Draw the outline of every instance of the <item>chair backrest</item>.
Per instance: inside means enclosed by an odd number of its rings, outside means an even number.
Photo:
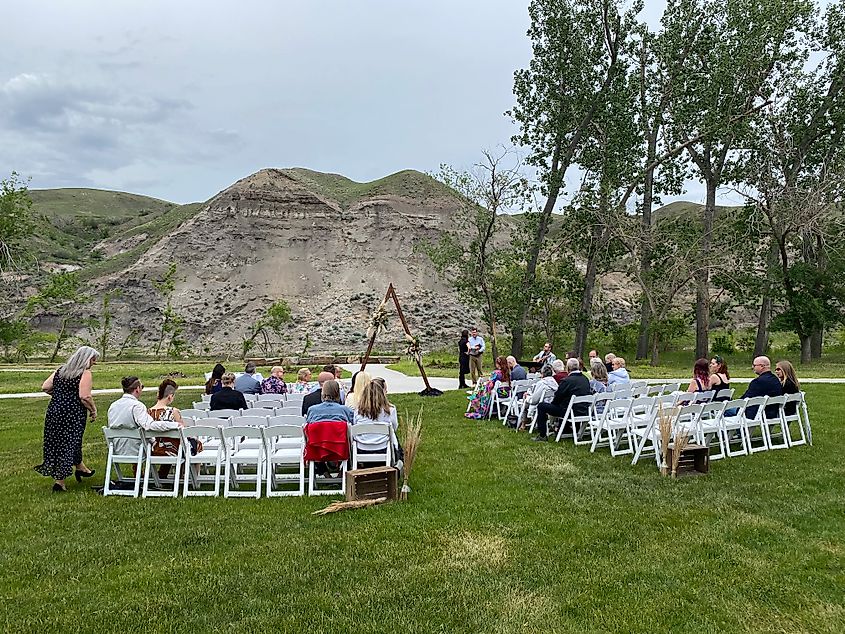
[[[736,400],[725,401],[724,404],[723,416],[729,418],[736,416],[743,416],[747,401],[744,399],[734,399]]]
[[[299,425],[301,428],[305,423],[305,418],[299,414],[295,415],[288,414],[286,415],[277,415],[268,417],[268,426],[287,425]]]
[[[258,397],[258,395],[246,393],[244,393],[244,398],[247,403],[254,402],[252,401],[257,401]]]
[[[342,461],[349,459],[349,446],[348,442],[349,426],[345,421],[316,421],[303,426],[306,440],[305,459],[309,461]]]
[[[650,385],[647,391],[647,395],[652,396],[657,396],[661,394],[663,390],[663,385]]]
[[[205,402],[209,402],[211,399],[212,394],[202,394],[201,396],[201,400]]]
[[[695,402],[695,393],[691,393],[687,392],[682,394],[677,395],[675,403],[680,406],[685,406],[691,404]]]
[[[637,380],[631,382],[631,387],[634,388],[638,388],[644,386],[648,387],[648,385],[647,381],[643,380]]]
[[[701,404],[689,404],[681,406],[678,415],[675,419],[675,423],[685,427],[687,423],[695,422],[700,416],[704,406]]]
[[[797,412],[797,405],[801,403],[804,399],[803,398],[803,393],[794,393],[792,394],[784,395],[784,405],[791,403],[796,403],[796,414]]]
[[[632,397],[637,398],[639,397],[650,396],[649,391],[649,387],[646,383],[641,385],[632,386],[631,391]]]
[[[252,401],[246,401],[250,409],[273,409],[276,407],[280,406],[281,401],[278,399],[271,400],[259,399]]]
[[[781,412],[776,410],[783,410],[786,402],[786,395],[780,395],[782,396],[770,397],[769,396],[766,402],[765,413],[766,418],[780,417]]]
[[[621,417],[626,416],[630,409],[634,399],[628,398],[615,398],[606,404],[604,412],[606,417]]]
[[[608,390],[614,392],[618,391],[631,390],[633,385],[629,382],[615,382],[617,383],[612,383],[608,385]]]
[[[533,381],[542,377],[540,373],[532,372],[534,373],[527,373],[527,379]]]
[[[745,399],[745,410],[742,414],[747,417],[748,408],[756,407],[757,408],[750,420],[754,420],[758,418],[762,417],[763,406],[765,405],[769,397],[765,396],[759,396]]]
[[[116,439],[123,439],[142,440],[141,428],[127,429],[113,429],[106,426],[101,427],[105,437],[107,444]]]
[[[668,383],[663,385],[663,394],[670,394],[679,390],[680,388],[680,383]]]
[[[613,396],[618,399],[623,398],[629,399],[633,398],[633,394],[631,389],[626,385],[626,387],[617,389],[612,392]]]
[[[268,418],[265,416],[238,416],[232,418],[232,426],[256,427],[266,426]]]
[[[219,437],[219,432],[218,427],[205,425],[195,425],[195,426],[184,428],[182,430],[182,434],[184,438],[215,438]]]
[[[279,394],[269,393],[267,394],[262,394],[258,396],[258,402],[269,402],[274,403],[285,400],[285,394]]]
[[[141,429],[141,433],[145,440],[152,442],[156,438],[162,438],[181,439],[181,427],[180,429],[176,429],[160,431],[153,431]]]
[[[233,438],[246,438],[263,439],[261,427],[245,426],[234,426],[223,428],[220,431],[224,441]]]
[[[215,427],[213,428],[223,427],[227,427],[231,426],[231,418],[207,417],[209,418],[201,419],[202,426]]]
[[[190,417],[195,419],[200,418],[204,418],[208,417],[209,412],[208,410],[192,409],[182,409],[181,412],[183,418]]]
[[[725,401],[733,399],[735,388],[723,388],[717,390],[712,400],[719,401]]]
[[[265,418],[273,415],[273,408],[251,408],[249,409],[241,410],[241,416],[257,417],[261,417]]]
[[[209,410],[210,408],[210,402],[208,401],[202,401],[198,402],[193,402],[193,408],[199,410]]]
[[[662,395],[655,398],[655,407],[659,407],[662,405],[663,409],[674,407],[676,400],[676,396],[672,394],[665,394],[667,395]]]
[[[216,418],[229,418],[233,417],[240,416],[240,409],[221,409],[219,410],[210,410],[209,414],[210,418],[212,416]]]
[[[583,418],[585,419],[590,417],[590,410],[596,399],[597,395],[589,394],[591,395],[578,396],[572,397],[569,402],[568,411],[573,418]],[[586,413],[578,414],[576,411],[576,407],[580,405],[584,407],[579,408]]]
[[[695,396],[694,403],[706,403],[712,400],[714,396],[715,392],[714,390],[706,390],[708,391],[698,392],[694,393]]]
[[[292,406],[276,407],[273,414],[274,416],[285,415],[292,415],[301,416],[302,408],[301,403],[300,405]]]
[[[520,394],[524,393],[529,390],[534,381],[527,379],[523,380],[516,380],[511,383],[512,393],[515,394]]]
[[[701,419],[713,419],[721,415],[725,408],[725,401],[715,401],[703,405],[700,415]]]
[[[638,415],[645,415],[649,413],[654,406],[655,402],[654,397],[644,396],[633,398],[631,408],[631,413]]]
[[[352,425],[349,429],[350,438],[354,440],[358,437],[365,434],[379,434],[389,438],[392,426],[388,423],[362,423],[360,424]]]
[[[270,450],[274,448],[278,439],[284,439],[289,442],[285,443],[285,448],[290,448],[290,441],[293,440],[297,441],[304,446],[305,439],[303,427],[299,425],[270,425],[262,429],[265,446]]]

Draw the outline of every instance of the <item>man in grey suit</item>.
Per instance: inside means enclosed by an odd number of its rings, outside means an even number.
[[[256,368],[255,362],[249,361],[245,366],[244,373],[235,380],[234,389],[244,394],[260,394],[260,381],[254,376]]]

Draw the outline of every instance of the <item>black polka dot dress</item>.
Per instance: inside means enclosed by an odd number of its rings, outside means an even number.
[[[87,411],[79,397],[79,388],[81,376],[67,380],[63,379],[58,370],[54,375],[52,396],[46,412],[43,443],[43,463],[34,468],[38,473],[56,480],[62,480],[74,474],[74,465],[82,463],[82,441],[87,419]]]

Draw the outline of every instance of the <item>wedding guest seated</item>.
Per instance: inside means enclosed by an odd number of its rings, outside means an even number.
[[[236,378],[234,385],[234,389],[244,394],[260,394],[261,385],[259,380],[255,378],[256,364],[250,360],[245,366],[244,373],[240,376]]]
[[[741,398],[745,399],[760,396],[781,396],[783,393],[783,387],[780,382],[771,371],[771,363],[769,358],[765,356],[759,356],[754,359],[752,368],[757,376],[750,383],[746,391]],[[754,418],[758,410],[757,406],[747,407],[744,413],[745,418]],[[766,407],[766,417],[777,417],[777,407]]]
[[[153,419],[160,422],[175,422],[184,425],[180,410],[172,406],[178,387],[177,383],[171,379],[167,378],[162,381],[158,388],[157,402],[147,411]],[[181,442],[179,438],[162,438],[156,437],[152,449],[152,454],[158,456],[167,456],[174,457],[178,455]],[[159,467],[159,478],[167,478],[172,465],[164,464]]]
[[[599,359],[597,363],[591,363],[590,372],[591,377],[589,381],[590,389],[593,394],[607,392],[608,376],[607,370],[603,364]]]
[[[355,413],[353,425],[380,423],[389,423],[393,429],[393,457],[394,465],[400,457],[400,450],[396,434],[398,427],[398,419],[396,407],[389,402],[386,392],[386,386],[382,378],[375,378],[362,389],[358,402],[358,408]],[[363,434],[356,439],[359,451],[364,453],[371,452],[382,452],[386,449],[389,437],[383,434]]]
[[[310,368],[304,367],[299,369],[297,376],[297,381],[290,386],[290,393],[295,394],[308,394],[313,391],[315,385],[311,382],[312,374]]]
[[[476,388],[470,398],[470,409],[465,413],[465,417],[473,419],[483,419],[488,417],[492,403],[492,397],[497,381],[500,386],[498,396],[505,399],[510,393],[510,376],[507,361],[504,356],[498,356],[495,362],[496,368],[486,382],[479,378]]]
[[[305,396],[302,401],[301,410],[302,416],[306,416],[312,406],[314,406],[322,402],[323,398],[322,391],[323,386],[329,381],[334,379],[333,373],[327,371],[323,371],[318,376],[318,388]]]
[[[226,371],[225,367],[221,364],[217,362],[212,371],[211,376],[205,384],[205,393],[208,395],[218,392],[222,388],[221,378]]]
[[[614,355],[612,362],[612,371],[608,373],[608,386],[620,383],[630,383],[630,377],[626,368],[626,363],[625,359]]]
[[[235,409],[248,409],[243,393],[234,390],[235,376],[232,372],[227,372],[221,377],[222,386],[220,390],[212,395],[210,403],[210,410]]]
[[[527,379],[527,371],[523,367],[519,365],[515,357],[509,355],[506,359],[510,372],[510,377],[512,381],[519,380],[523,380]]]
[[[319,392],[314,393],[320,395],[320,402],[308,407],[305,424],[334,421],[342,421],[351,425],[354,421],[354,412],[340,402],[340,386],[331,375],[324,381]],[[326,372],[321,372],[320,378],[330,374]]]
[[[793,366],[788,360],[782,360],[776,363],[775,374],[781,383],[783,395],[795,394],[800,392],[800,384]],[[797,411],[797,403],[792,402],[785,405],[784,412],[787,416],[795,415]]]
[[[571,397],[591,395],[589,381],[582,373],[578,371],[579,365],[577,358],[569,358],[566,367],[569,374],[559,385],[551,402],[539,404],[536,426],[538,434],[533,440],[542,441],[547,440],[547,423],[549,415],[563,417],[567,411]],[[573,407],[573,413],[577,416],[586,416],[589,410],[589,404],[583,403]]]
[[[612,372],[614,368],[613,367],[613,361],[616,357],[616,355],[612,353],[607,353],[605,356],[605,360],[604,364],[608,373]]]
[[[357,408],[359,397],[364,391],[371,380],[371,376],[365,371],[359,371],[352,375],[351,384],[351,388],[344,401],[346,405],[354,410]]]
[[[123,391],[122,397],[111,404],[108,411],[108,427],[112,429],[134,429],[142,428],[146,431],[166,431],[178,429],[183,425],[175,420],[157,420],[151,416],[145,405],[139,399],[144,386],[136,375],[122,378],[121,384]],[[141,446],[139,440],[128,438],[119,438],[114,441],[115,452],[119,454],[136,454]]]
[[[686,391],[694,393],[704,392],[710,390],[710,365],[707,359],[701,358],[696,360],[693,370],[693,376]]]
[[[534,417],[537,407],[541,403],[547,403],[551,402],[558,388],[558,384],[553,375],[553,371],[550,365],[545,365],[541,371],[541,379],[535,383],[530,391],[526,393],[520,413],[519,424],[519,429],[523,429],[527,422]]]
[[[553,376],[556,382],[560,383],[560,381],[564,380],[568,375],[564,361],[557,358],[552,364]]]
[[[284,369],[280,366],[273,366],[267,379],[262,380],[260,394],[286,394],[288,391],[288,387],[284,379]]]
[[[730,400],[729,392],[718,397],[718,393],[721,390],[730,390],[730,378],[727,364],[722,357],[716,355],[711,359],[709,367],[710,373],[710,388],[716,391],[718,398],[714,400],[724,401]]]

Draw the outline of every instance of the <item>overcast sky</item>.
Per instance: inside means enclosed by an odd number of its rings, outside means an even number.
[[[63,1],[27,0],[6,10],[0,59],[0,176],[15,170],[31,179],[31,188],[92,187],[130,191],[178,202],[205,200],[238,179],[264,167],[302,167],[339,173],[366,182],[406,168],[432,172],[443,162],[466,168],[478,159],[480,149],[507,142],[515,130],[503,112],[513,105],[512,73],[529,62],[527,0],[289,0],[179,0]],[[656,25],[665,2],[649,0],[644,18]],[[703,200],[700,186],[691,183],[686,199]]]

